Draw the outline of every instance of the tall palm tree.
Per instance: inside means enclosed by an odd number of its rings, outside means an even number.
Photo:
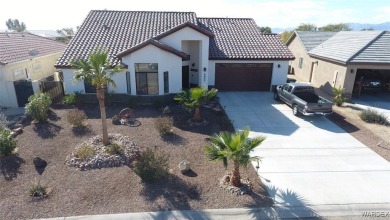
[[[200,111],[200,105],[210,100],[214,97],[215,97],[218,91],[218,90],[213,88],[209,92],[206,88],[202,87],[198,87],[196,88],[192,88],[189,90],[184,90],[180,93],[174,98],[176,100],[183,105],[186,109],[190,111],[194,111],[193,121],[198,122],[202,121],[202,117]]]
[[[78,81],[85,80],[95,86],[96,86],[96,93],[99,104],[101,116],[102,124],[103,142],[104,146],[109,144],[108,134],[106,121],[105,98],[105,89],[110,83],[113,87],[117,87],[112,77],[115,74],[124,71],[120,65],[110,66],[109,58],[107,50],[101,49],[97,49],[92,53],[90,54],[87,60],[80,59],[71,61],[72,66],[77,69],[75,72],[74,80]]]
[[[264,137],[259,137],[251,139],[248,138],[249,133],[249,129],[243,129],[245,130],[234,132],[221,132],[210,137],[210,145],[205,146],[205,150],[208,158],[213,161],[222,161],[226,169],[228,164],[228,160],[232,160],[234,164],[232,174],[230,181],[230,184],[237,187],[241,185],[241,181],[239,168],[242,166],[246,168],[251,161],[258,161],[261,159],[258,157],[251,157],[250,152],[256,147],[262,143],[266,138]]]

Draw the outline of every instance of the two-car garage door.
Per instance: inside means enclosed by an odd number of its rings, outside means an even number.
[[[215,63],[215,87],[222,91],[269,91],[270,89],[272,77],[272,71],[273,63]]]

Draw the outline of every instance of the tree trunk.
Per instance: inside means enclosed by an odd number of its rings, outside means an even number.
[[[240,174],[239,169],[239,165],[236,161],[234,164],[234,168],[232,172],[231,181],[230,179],[230,184],[234,186],[239,187],[241,184]]]
[[[193,121],[197,122],[201,122],[202,120],[202,118],[200,113],[200,109],[201,108],[197,107],[196,106],[195,111],[193,118]]]
[[[102,141],[105,146],[109,144],[108,132],[107,127],[106,120],[106,116],[105,105],[104,88],[100,87],[98,87],[97,90],[97,97],[99,104],[101,116],[102,124],[102,135],[103,139]]]

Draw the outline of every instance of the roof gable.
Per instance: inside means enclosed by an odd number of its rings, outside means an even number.
[[[379,31],[341,31],[336,34],[330,38],[313,49],[309,51],[309,55],[312,56],[330,60],[337,62],[346,63],[373,41],[378,37],[381,32]]]
[[[30,59],[33,57],[28,53],[33,49],[38,51],[38,57],[61,52],[66,48],[66,44],[65,44],[52,40],[29,33],[25,32],[20,33],[14,32],[0,32],[0,64],[4,65],[21,61]]]
[[[189,22],[186,22],[173,28],[165,32],[160,34],[153,38],[159,40],[163,38],[184,28],[188,27],[200,33],[209,37],[214,37],[214,35],[213,33],[201,28],[198,26],[194,24]]]
[[[188,59],[189,55],[181,51],[177,50],[173,48],[154,39],[150,39],[129,49],[123,51],[117,54],[118,57],[121,58],[125,56],[143,48],[149,45],[152,45],[163,50],[176,55],[182,58],[183,59]]]
[[[198,18],[198,25],[203,28],[215,34],[215,38],[210,39],[209,50],[209,59],[212,60],[235,59],[245,59],[249,60],[266,59],[285,59],[290,60],[294,58],[293,54],[281,40],[279,36],[275,34],[262,34],[254,20],[249,18]]]

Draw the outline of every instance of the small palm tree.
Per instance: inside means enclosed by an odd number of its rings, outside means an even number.
[[[250,152],[256,147],[262,143],[266,138],[264,137],[259,137],[252,139],[248,139],[249,129],[244,129],[243,131],[233,132],[235,133],[227,132],[221,132],[218,134],[216,134],[210,138],[211,143],[205,147],[205,150],[208,158],[213,161],[222,161],[226,168],[228,164],[228,160],[232,160],[234,164],[234,167],[232,172],[232,176],[230,180],[230,184],[237,187],[241,185],[241,179],[239,170],[240,166],[247,167],[251,161],[258,161],[261,159],[258,157],[251,157]]]
[[[75,72],[74,80],[78,81],[82,80],[86,80],[96,87],[96,93],[99,104],[101,115],[102,124],[103,142],[104,145],[108,145],[109,143],[107,127],[106,121],[105,98],[105,88],[110,84],[116,87],[114,80],[112,80],[112,76],[115,74],[123,71],[122,66],[117,65],[113,67],[110,65],[108,53],[106,50],[101,49],[97,49],[92,53],[90,54],[87,60],[80,59],[71,61],[72,66],[77,69]]]
[[[182,103],[183,107],[190,111],[190,112],[195,111],[193,118],[193,121],[198,122],[202,121],[202,117],[200,111],[200,105],[201,105],[209,101],[214,97],[215,97],[218,91],[218,90],[213,88],[209,92],[206,88],[202,87],[198,87],[196,88],[192,88],[189,90],[184,90],[175,97],[174,100],[177,100],[181,105]]]
[[[341,106],[343,103],[344,102],[347,100],[344,96],[345,88],[342,88],[341,86],[338,88],[334,87],[333,86],[332,91],[334,95],[332,102],[333,100],[333,104],[336,104],[337,106]]]

